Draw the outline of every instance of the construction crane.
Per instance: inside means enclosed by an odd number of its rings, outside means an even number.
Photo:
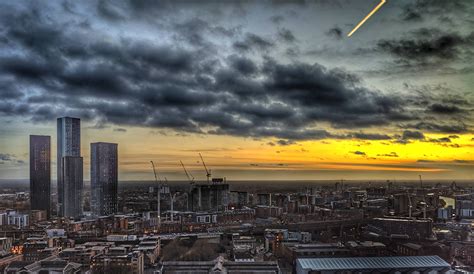
[[[161,207],[160,201],[161,191],[161,178],[159,181],[158,178],[153,161],[149,161],[151,162],[154,174],[155,180],[158,186],[157,191],[157,214],[158,226],[157,224],[158,229],[160,228],[161,224],[161,211],[160,207]]]
[[[194,183],[195,178],[187,171],[182,161],[180,161],[180,162],[182,166],[186,176],[187,176],[188,180],[191,185],[194,185],[195,181]]]
[[[187,206],[186,207],[188,211],[189,209],[189,196],[192,192],[193,187],[195,183],[195,179],[194,176],[187,171],[185,167],[183,162],[180,159],[180,162],[187,177],[190,184],[190,188],[189,193],[185,193],[186,195],[186,202]]]
[[[208,170],[208,169],[205,163],[201,154],[200,152],[199,155],[201,159],[201,160],[206,172],[207,182],[209,183],[211,175],[211,170]]]

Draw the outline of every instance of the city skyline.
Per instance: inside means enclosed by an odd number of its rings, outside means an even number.
[[[74,1],[0,0],[0,273],[121,273],[200,274],[429,273],[474,273],[474,9],[473,0],[106,0]]]
[[[428,180],[473,180],[474,108],[472,52],[474,48],[473,21],[469,18],[473,8],[468,1],[389,1],[350,38],[345,36],[379,1],[291,1],[278,3],[274,1],[229,1],[226,5],[208,0],[199,5],[187,1],[140,4],[127,2],[76,3],[72,2],[38,4],[33,1],[1,3],[0,76],[0,179],[28,179],[28,135],[50,135],[52,144],[56,143],[55,122],[56,117],[70,116],[82,119],[81,153],[84,163],[84,180],[90,180],[90,142],[108,142],[120,144],[118,168],[120,180],[154,180],[149,161],[154,161],[161,176],[171,180],[187,180],[178,161],[183,162],[197,180],[206,180],[198,154],[202,153],[214,176],[235,180],[417,180],[419,175]],[[51,161],[52,179],[57,178],[58,159]],[[52,146],[51,154],[56,155],[56,147]]]

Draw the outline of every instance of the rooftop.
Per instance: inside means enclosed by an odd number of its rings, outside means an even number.
[[[297,262],[298,266],[304,269],[309,269],[314,271],[319,270],[346,270],[350,269],[354,270],[361,269],[396,269],[419,268],[448,268],[451,266],[438,256],[402,256],[398,257],[363,257],[341,258],[306,258],[298,259]]]

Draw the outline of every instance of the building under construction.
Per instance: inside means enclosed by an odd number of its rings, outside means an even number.
[[[229,184],[227,184],[225,178],[213,178],[211,183],[201,184],[193,184],[190,195],[190,209],[193,211],[221,211],[226,210],[229,202]]]

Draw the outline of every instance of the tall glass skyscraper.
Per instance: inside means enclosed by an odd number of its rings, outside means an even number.
[[[82,172],[83,168],[82,159],[80,156],[80,118],[62,117],[57,119],[57,173],[58,195],[58,215],[61,217],[79,217],[82,213],[82,193],[83,183]],[[73,186],[69,186],[68,184],[74,184]]]
[[[100,216],[109,215],[116,213],[118,208],[117,202],[118,188],[118,144],[99,142],[97,143],[91,143],[91,209],[94,215]]]
[[[72,217],[77,218],[83,214],[83,158],[81,157],[67,156],[62,157],[63,191],[63,217]]]
[[[51,159],[50,136],[30,135],[30,202],[32,210],[46,210],[48,218],[50,216],[51,180]]]

